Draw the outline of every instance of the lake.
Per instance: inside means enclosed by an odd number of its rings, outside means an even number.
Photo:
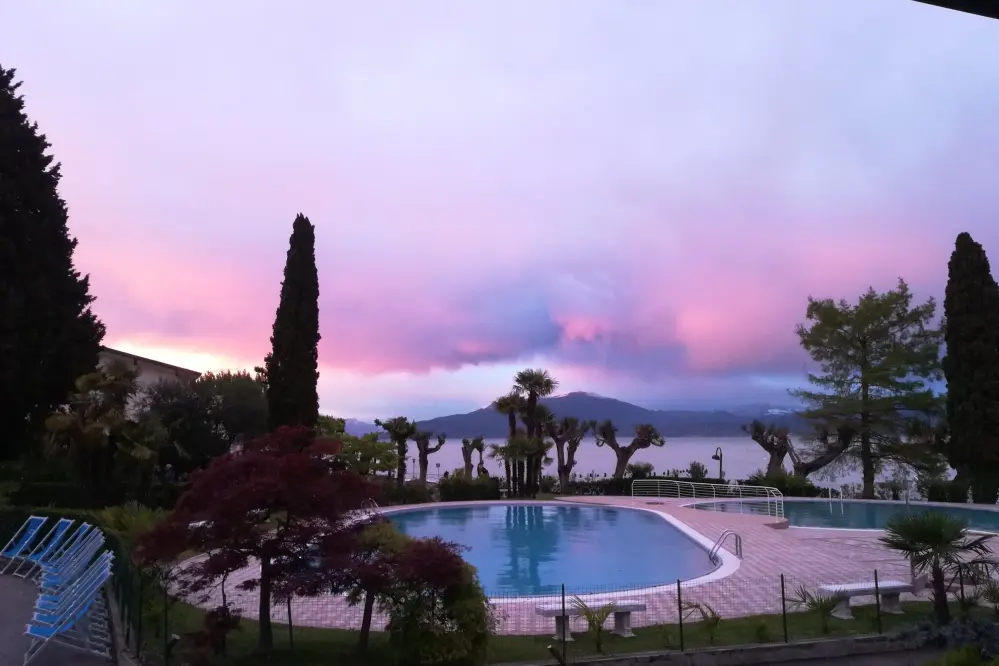
[[[718,462],[711,459],[717,447],[722,449],[725,477],[729,479],[742,479],[767,466],[768,454],[748,437],[689,437],[667,438],[664,446],[640,450],[632,457],[631,462],[646,462],[654,465],[656,473],[664,473],[672,469],[685,470],[693,460],[707,466],[711,477],[718,475]],[[586,438],[581,443],[576,455],[577,463],[573,471],[579,476],[592,472],[600,476],[613,474],[616,461],[615,453],[609,447],[598,447],[593,438]],[[460,438],[447,441],[442,449],[430,456],[429,479],[434,480],[438,475],[437,463],[441,474],[463,467]],[[838,487],[841,483],[857,483],[861,481],[859,472],[840,474],[834,483],[812,479],[817,485]],[[503,462],[488,459],[488,454],[483,460],[491,475],[503,474]],[[545,474],[556,475],[556,467],[554,463],[546,467]],[[416,456],[416,446],[410,442],[408,454],[412,457]],[[487,444],[504,444],[504,439],[486,439]],[[472,460],[477,463],[478,457],[475,453]],[[786,466],[790,472],[790,462],[786,460]],[[550,455],[555,458],[554,447]],[[412,460],[408,467],[412,471]]]

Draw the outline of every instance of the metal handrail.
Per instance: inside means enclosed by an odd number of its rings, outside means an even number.
[[[734,500],[765,500],[767,515],[784,518],[784,499],[782,494],[777,488],[761,486],[705,483],[670,479],[641,479],[632,481],[632,497],[647,497]]]
[[[716,561],[717,555],[727,537],[731,536],[735,536],[735,553],[739,560],[743,558],[742,536],[732,530],[724,530],[718,538],[709,553],[709,558],[712,562]]]

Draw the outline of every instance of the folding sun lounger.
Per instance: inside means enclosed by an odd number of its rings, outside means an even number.
[[[69,533],[70,529],[75,521],[71,519],[64,518],[59,520],[43,538],[35,543],[34,548],[23,558],[13,572],[15,576],[26,578],[37,568],[42,561],[58,550]]]
[[[42,528],[47,521],[47,517],[36,516],[32,515],[24,523],[0,552],[0,558],[5,559],[6,563],[0,573],[5,575],[10,567],[20,562],[31,550],[34,543],[40,534]]]

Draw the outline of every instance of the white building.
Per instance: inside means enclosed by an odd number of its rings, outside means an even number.
[[[99,365],[104,366],[115,361],[123,363],[134,369],[137,375],[137,383],[140,393],[164,379],[173,379],[179,381],[192,381],[200,376],[200,372],[188,369],[118,350],[101,347]]]

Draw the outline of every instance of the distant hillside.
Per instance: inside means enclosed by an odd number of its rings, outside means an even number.
[[[637,425],[645,423],[652,424],[666,437],[705,436],[719,437],[743,435],[740,427],[755,418],[770,423],[789,427],[793,430],[800,429],[801,421],[792,414],[761,410],[760,414],[734,413],[726,411],[649,410],[623,401],[581,392],[575,392],[541,401],[558,417],[573,416],[581,419],[612,420],[623,436],[632,436]],[[468,413],[439,417],[417,423],[420,429],[446,434],[450,437],[472,437],[480,435],[489,438],[499,438],[507,436],[507,420],[505,416],[494,411],[491,406]]]
[[[351,418],[345,420],[345,430],[347,434],[358,437],[375,432],[382,433],[382,429],[376,426],[372,423],[363,422],[356,419]]]

